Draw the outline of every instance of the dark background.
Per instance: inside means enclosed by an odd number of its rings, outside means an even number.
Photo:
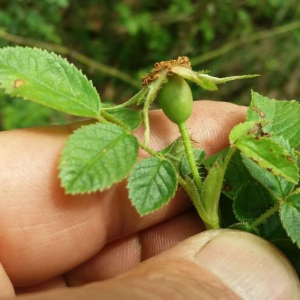
[[[103,101],[123,102],[139,90],[140,77],[149,71],[155,62],[175,58],[180,55],[190,56],[194,70],[211,70],[210,74],[216,76],[227,76],[244,74],[259,73],[261,77],[225,84],[215,93],[204,91],[199,87],[193,86],[195,99],[211,99],[232,102],[246,106],[249,102],[251,89],[271,98],[284,99],[300,99],[300,4],[299,0],[255,0],[243,1],[239,0],[201,1],[184,0],[158,1],[149,0],[141,1],[125,0],[121,1],[109,0],[0,0],[0,47],[11,45],[25,45],[42,47],[61,54],[83,71],[94,83]],[[57,124],[73,121],[73,117],[68,116],[37,104],[7,97],[0,91],[0,130],[40,125]]]

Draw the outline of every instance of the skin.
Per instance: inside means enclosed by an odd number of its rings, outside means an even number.
[[[204,228],[183,191],[179,189],[174,199],[160,210],[142,218],[138,216],[127,197],[126,182],[121,182],[108,191],[88,195],[66,196],[59,183],[57,165],[60,152],[69,134],[80,125],[76,124],[62,127],[57,126],[0,132],[0,246],[0,298],[12,298],[16,295],[25,300],[59,299],[100,299],[133,299],[298,299],[299,293],[298,277],[288,261],[277,249],[258,237],[242,232],[221,230],[204,232]],[[228,145],[228,133],[234,125],[244,120],[246,109],[227,103],[203,101],[194,104],[193,114],[188,122],[190,133],[197,147],[205,149],[210,156]],[[151,135],[150,147],[159,150],[170,144],[178,135],[177,126],[170,121],[159,110],[150,113]],[[143,138],[142,129],[135,132],[137,137]],[[146,157],[147,153],[140,151],[140,157]]]

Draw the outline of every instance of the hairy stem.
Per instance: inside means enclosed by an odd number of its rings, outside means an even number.
[[[222,189],[223,185],[224,178],[226,171],[228,165],[233,155],[237,148],[231,147],[223,161],[216,162],[219,170],[214,170],[218,172],[218,176],[214,177],[213,187],[211,191],[207,193],[207,190],[203,189],[202,199],[206,214],[207,214],[209,222],[206,222],[205,225],[207,229],[216,229],[220,228],[219,207],[219,202]],[[205,186],[207,182],[206,180],[203,185]],[[211,169],[210,172],[214,172]]]
[[[252,223],[249,225],[254,228],[256,228],[257,227],[266,221],[267,219],[278,211],[280,207],[280,202],[277,202],[273,207],[268,210],[258,218]]]
[[[202,181],[198,171],[193,152],[193,149],[186,124],[186,122],[181,122],[183,123],[178,124],[179,129],[182,136],[183,143],[185,148],[185,150],[192,175],[196,185],[199,194],[201,194]]]

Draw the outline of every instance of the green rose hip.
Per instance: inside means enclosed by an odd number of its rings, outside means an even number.
[[[195,160],[193,150],[193,146],[190,139],[186,123],[191,114],[193,106],[193,98],[192,93],[189,86],[185,80],[181,77],[175,74],[171,76],[166,84],[164,84],[158,96],[159,103],[162,109],[165,114],[170,120],[178,125],[181,135],[188,161],[195,184],[199,194],[201,194],[202,182]],[[199,212],[203,208],[196,205],[199,204],[195,204]]]
[[[186,121],[189,117],[192,111],[193,103],[193,98],[192,93],[189,86],[185,80],[181,77],[175,74],[170,76],[168,82],[164,85],[159,93],[158,98],[160,106],[167,117],[174,123],[179,124]]]

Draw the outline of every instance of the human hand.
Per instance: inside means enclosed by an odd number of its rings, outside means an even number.
[[[128,199],[124,181],[106,192],[77,196],[66,196],[57,177],[57,167],[59,154],[67,137],[76,125],[66,127],[54,127],[18,130],[0,133],[0,184],[0,258],[3,268],[0,272],[0,297],[14,297],[14,287],[17,293],[29,293],[24,299],[79,299],[139,299],[238,299],[238,295],[244,299],[297,299],[299,284],[296,274],[285,257],[271,245],[259,238],[243,232],[229,231],[208,231],[199,235],[194,235],[204,230],[204,226],[196,215],[183,191],[179,190],[171,203],[160,210],[143,218],[139,217]],[[210,155],[227,146],[229,130],[245,118],[245,109],[231,104],[202,101],[194,104],[194,112],[188,123],[193,139]],[[157,110],[150,113],[152,139],[151,147],[157,149],[165,147],[178,136],[177,128]],[[137,131],[136,135],[142,137],[142,131]],[[70,290],[66,286],[80,286]],[[36,290],[45,292],[35,295]],[[82,285],[92,281],[96,283]],[[174,248],[166,250],[177,244]]]

